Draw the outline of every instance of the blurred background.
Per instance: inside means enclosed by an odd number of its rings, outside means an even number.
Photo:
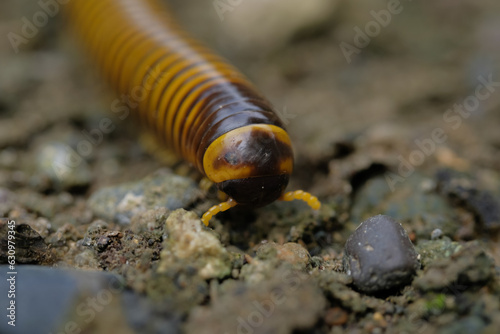
[[[320,160],[331,155],[336,142],[354,139],[385,140],[399,150],[412,149],[414,139],[429,136],[433,128],[446,126],[442,115],[456,103],[461,103],[479,85],[478,76],[499,78],[500,24],[497,19],[500,5],[492,1],[457,1],[445,0],[429,2],[403,1],[358,1],[354,3],[338,0],[291,1],[279,0],[231,1],[172,0],[166,1],[186,29],[228,59],[250,78],[284,115],[296,147],[298,160]],[[0,145],[4,148],[10,144],[33,144],[38,135],[46,135],[48,127],[69,121],[75,123],[88,122],[86,115],[100,114],[108,106],[102,97],[104,86],[61,15],[55,15],[44,24],[44,17],[38,17],[41,27],[33,36],[23,36],[24,17],[32,21],[41,8],[35,0],[2,1],[0,8],[0,60],[1,66],[0,87],[1,124]],[[446,131],[449,138],[444,145],[451,153],[483,167],[499,169],[498,150],[500,142],[498,124],[500,94],[492,94],[455,130]]]

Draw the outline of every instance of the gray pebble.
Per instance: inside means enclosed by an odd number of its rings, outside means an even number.
[[[439,238],[443,235],[443,233],[441,229],[436,229],[431,232],[431,239],[434,240],[438,239]]]
[[[39,184],[41,179],[48,178],[52,186],[57,189],[69,189],[73,187],[83,187],[88,186],[92,178],[90,168],[85,160],[81,157],[65,143],[57,142],[50,142],[38,147],[35,162],[36,171],[31,182]]]
[[[348,239],[346,243],[343,262],[345,271],[353,278],[354,285],[363,292],[372,293],[394,289],[408,284],[420,266],[419,256],[400,223],[388,216],[380,215],[370,218],[362,223]]]
[[[40,266],[25,265],[16,267],[15,284],[15,329],[7,323],[8,318],[4,316],[0,324],[0,333],[70,333],[92,331],[91,328],[96,328],[96,323],[102,323],[106,321],[118,320],[114,314],[122,314],[120,319],[126,319],[124,314],[117,310],[123,288],[123,283],[120,277],[111,274],[98,271],[88,271],[69,269],[57,269]],[[5,278],[0,281],[0,290],[2,294],[0,302],[1,309],[5,312],[11,299],[7,298],[8,282]],[[130,330],[124,321],[114,324],[118,327],[117,332],[130,332],[125,330]],[[0,266],[1,273],[9,272],[8,266]]]

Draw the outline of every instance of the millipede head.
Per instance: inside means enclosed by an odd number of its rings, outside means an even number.
[[[288,183],[293,167],[293,154],[288,134],[281,128],[274,125],[262,124],[241,127],[230,131],[217,138],[206,150],[203,160],[203,165],[205,173],[217,186],[220,190],[227,194],[240,205],[252,207],[260,207],[268,204],[278,199],[283,193]]]

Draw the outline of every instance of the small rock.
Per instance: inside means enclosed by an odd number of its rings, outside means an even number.
[[[121,247],[121,239],[123,238],[123,234],[121,232],[117,231],[108,231],[103,234],[99,236],[95,245],[97,252],[101,252],[105,251],[107,247],[113,244],[120,244]],[[136,241],[137,245],[138,241]]]
[[[431,239],[433,240],[437,239],[443,235],[443,233],[441,229],[436,229],[431,232]]]
[[[373,315],[373,319],[377,322],[378,326],[382,327],[386,327],[387,326],[387,322],[383,316],[380,312],[375,312]]]
[[[302,268],[305,268],[309,263],[311,259],[308,251],[304,247],[297,243],[292,242],[279,245],[273,242],[268,242],[260,245],[256,252],[257,257],[264,259],[270,256],[278,258],[280,260],[288,262],[293,265],[297,265]]]
[[[252,258],[248,254],[245,258],[248,263],[244,264],[241,268],[239,275],[239,279],[243,280],[251,285],[259,284],[260,282],[269,280],[271,278],[275,271],[280,269],[282,264],[290,265],[286,262],[279,260],[275,257],[270,257],[266,259]]]
[[[121,224],[129,224],[133,216],[147,211],[164,207],[170,210],[186,207],[192,203],[198,198],[199,192],[197,187],[194,181],[188,178],[179,176],[166,169],[161,169],[139,181],[101,189],[92,195],[89,200],[89,205],[91,209],[97,216],[117,222]]]
[[[441,194],[449,198],[455,205],[463,207],[479,219],[478,223],[487,231],[500,230],[500,202],[489,192],[478,188],[477,182],[467,175],[449,169],[445,169],[438,172],[436,176],[438,183],[438,189]]]
[[[90,224],[82,241],[82,245],[85,246],[92,246],[90,247],[96,246],[97,242],[99,238],[104,232],[108,227],[108,225],[105,221],[101,220],[96,220]]]
[[[53,188],[59,189],[68,189],[76,187],[86,187],[90,183],[92,178],[90,168],[85,160],[81,157],[65,143],[57,142],[49,142],[36,149],[35,168],[35,179],[42,179],[46,178],[50,181]]]
[[[29,224],[32,228],[44,238],[48,236],[52,227],[50,221],[45,218],[41,217],[40,217],[35,220]]]
[[[330,326],[340,326],[346,323],[348,319],[348,315],[346,311],[345,312],[342,308],[336,307],[327,310],[325,315],[324,322]]]
[[[106,235],[101,235],[97,241],[96,245],[98,252],[101,252],[105,250],[107,246],[111,243],[111,241],[110,237]]]
[[[166,219],[170,213],[169,209],[163,208],[157,208],[159,209],[145,211],[145,212],[137,215],[132,218],[130,227],[131,231],[137,234],[151,234],[158,237],[162,237],[163,233],[164,225]]]
[[[50,249],[39,234],[27,224],[14,224],[15,238],[15,259],[17,264],[37,264],[51,262],[51,254]],[[8,255],[8,239],[7,241],[9,227],[7,223],[9,219],[0,219],[0,263],[7,263]]]
[[[400,223],[388,216],[379,215],[362,222],[346,242],[343,262],[345,271],[352,276],[354,285],[363,292],[372,293],[397,288],[409,283],[420,266],[419,256]]]
[[[214,278],[222,278],[231,274],[231,259],[229,254],[215,235],[204,227],[198,216],[194,213],[180,209],[171,213],[165,223],[165,231],[166,237],[163,243],[163,249],[160,255],[161,258],[158,269],[159,272],[166,272],[168,268],[177,263],[188,265],[197,269],[200,276],[205,279]]]
[[[47,243],[54,247],[58,247],[66,245],[68,241],[76,241],[80,240],[83,236],[75,226],[71,224],[67,223],[57,229],[57,231],[46,239]]]

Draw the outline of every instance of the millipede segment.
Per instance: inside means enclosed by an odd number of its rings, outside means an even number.
[[[293,154],[289,137],[283,125],[272,106],[239,71],[223,59],[184,32],[159,0],[71,0],[66,6],[68,17],[101,72],[135,116],[164,144],[193,165],[231,199],[212,208],[202,218],[206,225],[211,217],[236,205],[255,207],[266,205],[280,198],[284,200],[299,199],[305,200],[312,208],[319,208],[319,202],[315,196],[302,192],[284,193],[293,169]]]

